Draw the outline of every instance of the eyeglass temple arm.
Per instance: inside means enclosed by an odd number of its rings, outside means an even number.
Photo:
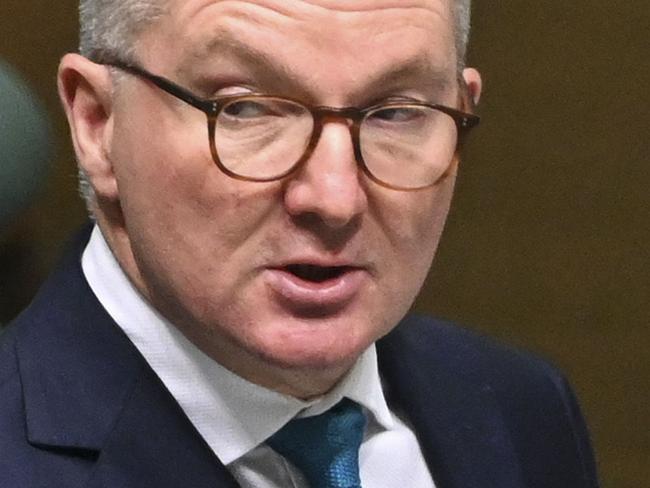
[[[209,116],[215,116],[218,112],[219,106],[216,101],[203,99],[196,96],[186,89],[169,80],[151,73],[137,66],[124,62],[109,60],[101,63],[105,65],[112,66],[148,80],[159,88],[205,113]],[[455,119],[459,132],[463,133],[478,125],[480,121],[480,117],[476,115],[464,112],[441,105],[431,105],[431,107],[443,111]],[[316,111],[335,112],[339,115],[347,115],[348,109],[344,108],[333,109],[329,107],[317,107]]]
[[[202,99],[196,96],[184,88],[171,81],[159,76],[153,74],[137,66],[126,63],[113,61],[101,63],[103,64],[115,67],[145,79],[149,81],[164,91],[200,110],[209,115],[215,115],[217,111],[217,104],[213,101]]]

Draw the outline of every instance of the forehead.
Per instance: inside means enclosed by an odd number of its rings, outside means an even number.
[[[450,0],[173,0],[169,0],[168,13],[141,41],[142,54],[152,60],[177,67],[177,71],[192,66],[215,62],[234,55],[282,67],[307,78],[310,74],[315,78],[327,81],[327,73],[334,71],[339,75],[347,73],[351,76],[362,66],[364,71],[383,70],[388,66],[405,65],[427,65],[440,72],[453,72],[456,66],[452,16]]]

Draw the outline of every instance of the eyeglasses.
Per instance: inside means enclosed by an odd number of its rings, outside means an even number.
[[[155,75],[136,65],[117,61],[101,63],[114,67],[147,80],[169,94],[204,112],[207,117],[210,150],[214,161],[221,171],[235,179],[254,182],[269,182],[281,179],[298,170],[310,157],[317,145],[326,120],[345,119],[351,121],[351,133],[356,161],[364,173],[377,184],[391,189],[406,191],[422,189],[434,185],[447,171],[465,134],[479,123],[480,117],[442,105],[405,101],[388,102],[363,108],[345,107],[308,106],[302,102],[285,97],[252,93],[219,96],[213,99],[201,98],[168,79]]]

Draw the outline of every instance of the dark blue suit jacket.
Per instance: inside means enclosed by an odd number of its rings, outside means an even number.
[[[79,257],[87,236],[80,238],[75,247],[43,287],[30,307],[4,332],[0,345],[0,488],[187,488],[232,488],[238,485],[198,434],[175,401],[132,344],[99,304],[83,277]],[[438,488],[592,488],[597,486],[594,462],[587,432],[575,400],[563,377],[542,361],[504,347],[455,326],[425,318],[410,317],[378,344],[379,363],[390,405],[405,414],[415,430]]]

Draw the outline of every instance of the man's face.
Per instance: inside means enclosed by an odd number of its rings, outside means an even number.
[[[116,178],[124,228],[114,220],[103,225],[124,268],[145,296],[203,350],[235,372],[272,388],[283,389],[282,371],[344,372],[374,340],[389,332],[406,313],[423,282],[438,243],[452,195],[456,161],[434,187],[409,193],[380,187],[358,171],[347,121],[328,119],[315,152],[299,172],[282,181],[268,183],[240,182],[221,173],[210,156],[205,115],[135,77],[127,77],[120,85],[112,109],[107,153]],[[446,0],[383,0],[351,2],[346,0],[274,1],[172,0],[170,13],[143,35],[137,47],[137,61],[150,71],[173,80],[205,97],[238,92],[260,92],[286,96],[316,105],[361,107],[394,99],[415,99],[458,107],[459,92],[450,8]]]

